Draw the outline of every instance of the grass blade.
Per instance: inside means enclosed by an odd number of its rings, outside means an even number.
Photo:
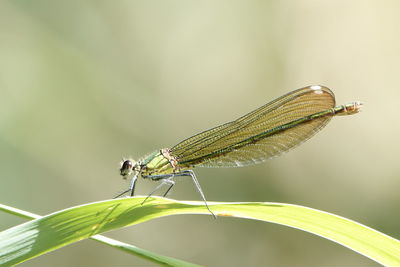
[[[93,203],[66,209],[32,221],[10,228],[0,233],[0,265],[16,264],[66,245],[92,236],[101,233],[127,226],[136,224],[164,216],[182,214],[209,214],[205,208],[203,202],[186,202],[157,197],[151,198],[144,205],[140,205],[145,197],[133,197],[135,198],[116,199]],[[281,224],[303,230],[331,240],[349,248],[386,266],[400,266],[400,241],[363,225],[339,216],[309,208],[295,205],[275,203],[223,203],[209,202],[210,207],[217,216],[223,216],[236,217],[259,220]]]
[[[194,264],[177,259],[170,257],[161,255],[123,242],[100,235],[96,235],[89,238],[91,239],[133,255],[149,260],[153,262],[164,266],[175,267],[200,267],[200,265]],[[42,216],[5,205],[0,204],[0,210],[26,219],[38,219],[42,217]],[[1,258],[0,259],[0,265],[3,265]],[[6,262],[3,263],[6,264]]]

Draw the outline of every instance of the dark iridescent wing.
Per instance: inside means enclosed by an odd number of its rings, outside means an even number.
[[[171,149],[171,154],[176,157],[179,164],[183,166],[230,167],[244,166],[258,163],[287,151],[303,142],[311,137],[328,123],[332,116],[327,113],[323,115],[311,116],[329,110],[335,106],[335,97],[331,90],[322,86],[309,86],[291,92],[257,109],[234,121],[216,127],[198,134],[187,139],[178,144]]]

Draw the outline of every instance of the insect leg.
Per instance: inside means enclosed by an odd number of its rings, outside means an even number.
[[[164,196],[168,193],[175,183],[175,182],[171,180],[173,177],[173,175],[168,175],[169,178],[167,178],[163,179],[161,183],[150,193],[148,195],[144,200],[142,203],[142,205],[147,201],[150,196],[151,196],[159,189],[164,185],[167,184],[171,185],[170,186],[167,191],[163,196],[166,197]]]
[[[135,175],[134,177],[133,175],[129,188],[121,193],[114,197],[114,199],[119,197],[129,192],[131,192],[130,196],[133,196],[134,194],[135,185],[137,180],[137,176]]]
[[[170,184],[169,188],[167,189],[163,196],[163,197],[167,197],[166,196],[175,184],[175,183],[176,182],[171,179],[172,177],[171,178],[164,181],[169,184]]]
[[[180,176],[190,176],[195,185],[196,188],[201,197],[204,202],[207,209],[212,215],[216,220],[216,215],[211,211],[206,200],[205,196],[197,179],[194,172],[191,170],[187,170],[180,172],[171,174],[167,174],[155,175],[147,176],[144,178],[149,178],[153,180],[162,180],[161,184],[156,187],[146,198],[142,203],[143,205],[149,197],[165,184],[169,184],[170,186],[164,195],[164,197],[165,197],[167,193],[171,190],[175,183],[172,179],[173,177]]]
[[[127,193],[132,190],[130,188],[120,193],[114,197],[112,198],[114,199],[118,198]]]
[[[197,190],[201,196],[201,197],[204,202],[206,207],[211,214],[215,219],[217,218],[215,214],[211,211],[208,205],[204,194],[201,188],[200,184],[197,179],[194,172],[191,170],[187,170],[176,174],[176,175],[183,176],[190,176],[192,179],[194,183]]]
[[[137,176],[135,175],[136,176],[132,177],[131,184],[130,183],[130,188],[129,188],[131,192],[130,196],[134,196],[135,185],[137,180]]]

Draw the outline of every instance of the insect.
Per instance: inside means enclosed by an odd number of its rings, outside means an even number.
[[[129,192],[133,197],[136,182],[139,175],[143,178],[162,182],[149,194],[146,199],[163,186],[168,184],[168,188],[164,195],[165,197],[176,182],[172,178],[179,176],[186,176],[192,179],[207,209],[215,216],[211,211],[195,174],[192,169],[196,167],[241,167],[260,163],[268,159],[279,155],[295,147],[310,138],[327,124],[332,117],[339,115],[350,115],[359,112],[362,105],[360,102],[354,102],[343,105],[335,106],[335,95],[328,87],[313,85],[290,92],[255,110],[235,120],[205,131],[184,140],[173,147],[160,149],[137,161],[131,159],[123,160],[121,164],[120,173],[124,179],[131,177],[130,187],[116,197],[121,196]]]

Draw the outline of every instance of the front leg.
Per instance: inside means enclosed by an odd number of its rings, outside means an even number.
[[[130,187],[126,190],[114,197],[114,199],[119,197],[129,192],[131,192],[130,195],[131,196],[135,195],[134,194],[135,186],[137,180],[137,176],[135,176],[137,175],[133,176],[131,180]]]

